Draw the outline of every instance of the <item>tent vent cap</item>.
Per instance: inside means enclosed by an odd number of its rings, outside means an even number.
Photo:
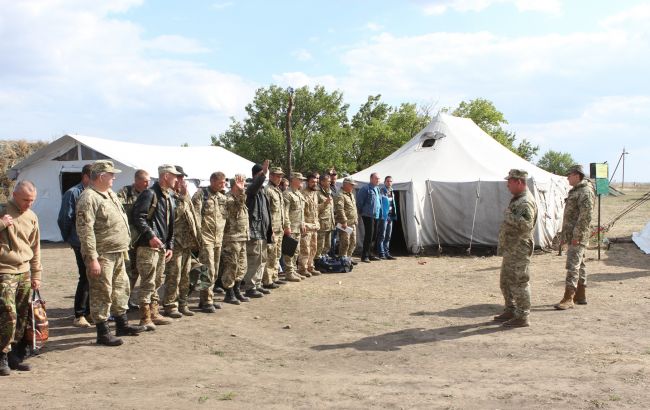
[[[422,134],[420,148],[432,148],[438,140],[444,138],[445,136],[446,135],[442,133],[437,131],[435,132],[426,132]]]

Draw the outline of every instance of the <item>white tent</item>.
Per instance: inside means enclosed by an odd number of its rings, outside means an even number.
[[[529,175],[528,185],[537,202],[539,213],[535,235],[536,246],[549,247],[556,233],[561,227],[564,202],[569,186],[565,178],[544,171],[513,153],[487,134],[471,120],[441,113],[436,116],[428,126],[395,152],[380,162],[351,176],[360,184],[367,184],[371,173],[378,172],[382,183],[384,177],[390,175],[399,198],[400,216],[407,248],[413,254],[425,247],[441,245],[467,245],[471,244],[494,246],[498,241],[498,231],[503,218],[503,213],[511,198],[504,179],[511,168],[525,169]]]
[[[197,185],[205,185],[213,171],[223,171],[230,179],[235,173],[250,174],[253,163],[223,148],[214,146],[188,147],[150,145],[118,141],[78,135],[65,135],[37,151],[10,169],[9,177],[13,179],[26,179],[34,182],[38,190],[38,196],[33,208],[39,217],[42,240],[61,241],[61,236],[56,222],[63,192],[69,187],[79,182],[81,169],[85,165],[99,159],[111,159],[122,173],[116,175],[113,188],[116,192],[121,187],[132,183],[135,170],[144,168],[154,180],[157,176],[157,167],[165,163],[182,166],[190,181]]]

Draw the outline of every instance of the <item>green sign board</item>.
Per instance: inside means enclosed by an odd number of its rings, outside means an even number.
[[[599,195],[608,195],[609,193],[609,180],[606,178],[597,178],[595,179],[596,183],[596,194]]]

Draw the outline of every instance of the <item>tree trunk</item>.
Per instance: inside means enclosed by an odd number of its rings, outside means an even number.
[[[287,157],[287,161],[285,174],[289,180],[292,170],[292,130],[291,126],[292,114],[294,103],[294,94],[292,89],[290,89],[289,92],[288,104],[285,129],[286,135]]]

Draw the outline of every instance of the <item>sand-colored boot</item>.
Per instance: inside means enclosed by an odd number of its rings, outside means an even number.
[[[578,281],[578,285],[573,299],[574,303],[581,305],[585,305],[587,304],[586,293],[586,287],[583,280],[582,279]]]
[[[156,326],[161,325],[167,325],[172,323],[173,322],[169,319],[165,318],[160,315],[158,302],[154,301],[150,303],[151,316],[151,320]]]
[[[495,321],[502,322],[506,322],[515,317],[513,308],[505,308],[503,312],[500,315],[494,316],[493,320]]]
[[[522,316],[520,317],[514,317],[507,321],[502,324],[503,327],[511,328],[518,327],[527,327],[531,326],[529,321],[528,316]]]
[[[570,309],[574,307],[573,298],[576,292],[576,288],[572,286],[567,285],[565,288],[565,292],[562,300],[558,304],[554,305],[555,309],[560,310],[565,310]]]
[[[139,310],[141,314],[141,319],[139,323],[140,326],[144,326],[147,331],[153,331],[157,329],[151,318],[151,310],[149,304],[145,303],[141,305]]]

